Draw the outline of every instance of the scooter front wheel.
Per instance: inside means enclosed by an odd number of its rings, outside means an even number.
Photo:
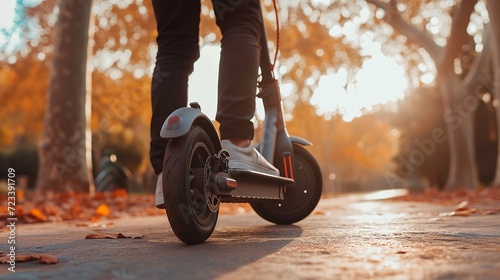
[[[283,225],[292,224],[306,218],[315,208],[320,198],[322,191],[322,178],[319,166],[313,156],[307,150],[300,146],[294,144],[294,177],[295,183],[287,187],[284,200],[276,201],[272,200],[251,202],[251,206],[258,215],[270,222]]]
[[[198,126],[194,125],[187,134],[181,137],[169,140],[166,149],[163,167],[163,189],[166,206],[166,213],[171,227],[176,236],[182,241],[187,244],[195,244],[203,242],[210,237],[215,227],[218,216],[218,207],[215,212],[208,207],[206,196],[206,189],[204,185],[204,168],[208,157],[215,154],[214,146],[206,132]]]

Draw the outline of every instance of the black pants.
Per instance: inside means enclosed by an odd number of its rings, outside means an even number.
[[[246,139],[253,139],[254,132],[252,120],[255,110],[255,96],[260,54],[260,43],[262,17],[259,0],[212,0],[217,22],[223,37],[221,42],[222,48],[219,68],[217,120],[220,124],[221,139],[235,138]],[[199,42],[200,0],[152,0],[158,29],[158,49],[155,68],[153,75],[151,95],[152,101],[151,138],[150,159],[154,169],[157,174],[161,172],[166,144],[165,140],[161,139],[159,134],[164,121],[176,109],[187,106],[188,77],[192,73],[194,63],[199,57]]]

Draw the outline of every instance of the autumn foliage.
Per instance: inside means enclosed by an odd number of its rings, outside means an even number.
[[[387,174],[393,173],[398,164],[393,160],[403,148],[401,142],[411,141],[413,129],[437,127],[436,114],[442,111],[439,104],[415,104],[413,99],[390,121],[381,114],[367,114],[350,122],[343,121],[340,114],[321,115],[309,102],[322,75],[334,73],[341,67],[352,77],[369,56],[360,51],[371,36],[378,39],[384,52],[392,55],[405,65],[408,76],[414,86],[422,85],[421,76],[429,73],[428,56],[400,34],[388,28],[378,10],[362,1],[300,1],[296,3],[280,2],[279,16],[280,24],[279,35],[271,1],[263,1],[270,49],[273,54],[279,43],[279,54],[275,72],[281,83],[290,85],[292,90],[284,99],[289,134],[307,138],[313,145],[310,150],[321,165],[326,192],[364,190],[394,187],[386,181]],[[117,3],[106,1],[94,1],[91,20],[92,53],[89,66],[92,73],[92,109],[91,122],[94,163],[98,163],[105,149],[111,147],[122,153],[131,152],[120,156],[139,182],[151,172],[148,162],[151,72],[156,52],[156,30],[150,1],[130,0]],[[58,10],[56,0],[46,0],[33,7],[26,7],[24,18],[19,18],[17,23],[22,34],[18,49],[11,49],[9,53],[0,53],[0,120],[0,156],[8,154],[22,137],[28,137],[38,144],[42,132],[53,53],[54,27]],[[218,45],[221,37],[215,23],[213,9],[209,1],[203,1],[200,29],[200,45]],[[433,8],[429,1],[407,1],[402,17],[407,20],[415,18],[415,26],[423,30],[431,23],[429,17],[422,15],[421,8],[434,9],[436,13],[447,13],[437,6]],[[65,220],[63,215],[46,214],[58,211],[34,207],[43,213],[25,211],[27,219]],[[421,166],[424,172],[436,171],[434,157]],[[441,184],[441,173],[428,175],[432,186]],[[341,31],[349,27],[357,29],[354,38]],[[447,169],[447,162],[440,157],[439,171]],[[336,92],[330,92],[331,101],[337,97]],[[442,39],[444,30],[434,36]],[[90,205],[93,211],[101,205]],[[417,117],[423,117],[424,123],[417,121]],[[89,212],[83,219],[94,216]],[[445,146],[439,152],[446,153]],[[48,196],[56,201],[60,198]],[[17,2],[27,4],[26,0]]]
[[[330,191],[338,189],[335,185],[350,184],[362,189],[369,181],[376,180],[374,188],[386,188],[380,174],[390,169],[390,159],[394,151],[395,138],[391,136],[389,126],[375,117],[365,117],[352,123],[345,123],[339,118],[328,120],[317,114],[314,108],[304,102],[311,97],[314,87],[306,84],[305,76],[317,81],[320,73],[330,71],[343,63],[350,63],[354,69],[363,62],[352,45],[340,43],[344,36],[333,38],[328,34],[332,24],[322,22],[337,13],[341,22],[347,21],[348,16],[335,9],[341,3],[332,3],[330,7],[314,7],[324,13],[311,15],[308,4],[302,4],[298,7],[283,5],[279,12],[282,19],[278,40],[273,8],[265,1],[265,12],[271,51],[275,51],[279,40],[280,52],[277,68],[282,82],[292,83],[296,89],[285,103],[292,105],[286,108],[287,113],[295,116],[288,121],[290,134],[301,136],[314,143],[311,151],[318,159]],[[91,27],[93,56],[89,59],[92,75],[92,120],[94,164],[98,163],[106,148],[113,147],[115,151],[135,152],[130,155],[120,155],[122,159],[131,159],[126,164],[138,178],[148,170],[147,154],[149,142],[151,67],[154,63],[156,30],[150,1],[130,1],[119,5],[100,0],[92,9]],[[0,148],[9,149],[14,145],[17,136],[26,134],[37,143],[41,137],[53,52],[53,30],[57,8],[56,1],[50,0],[26,9],[26,21],[30,20],[37,23],[31,27],[39,34],[38,38],[25,42],[23,51],[13,53],[0,67],[0,102],[3,106],[0,117],[4,121],[0,126]],[[201,45],[218,43],[220,36],[211,5],[203,6],[200,30]],[[332,176],[337,176],[337,181],[331,180]],[[118,139],[113,135],[122,135]],[[100,167],[95,164],[96,171]],[[141,153],[139,158],[136,151]]]
[[[22,199],[18,196],[16,208],[16,218],[22,223],[51,222],[72,221],[76,221],[89,224],[102,222],[104,220],[128,216],[143,216],[163,214],[165,212],[154,208],[154,202],[151,196],[140,195],[134,196],[128,195],[126,191],[122,190],[118,190],[110,193],[98,193],[93,197],[85,193],[49,193],[42,197],[29,195]],[[7,209],[7,205],[2,205],[0,215],[4,218],[8,217]],[[6,197],[2,196],[3,201],[8,201]]]

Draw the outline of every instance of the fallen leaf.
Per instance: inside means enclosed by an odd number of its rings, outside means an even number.
[[[121,233],[92,233],[94,234],[89,234],[84,238],[87,239],[114,239],[123,238],[140,239],[144,237],[144,235],[140,236],[126,236]]]
[[[468,201],[464,201],[466,200],[463,201],[457,205],[456,211],[459,211],[468,209]]]
[[[40,263],[45,264],[56,264],[58,263],[58,259],[57,258],[50,255],[41,255],[40,258]]]
[[[24,205],[20,205],[16,207],[16,215],[18,216],[22,216],[26,213],[23,212],[25,212],[25,208]]]
[[[15,259],[16,262],[27,262],[32,261],[39,260],[40,263],[45,264],[54,264],[58,263],[58,259],[57,258],[50,255],[29,254],[25,254],[27,255],[17,255]],[[10,261],[10,256],[5,255],[0,257],[0,263],[4,264]]]
[[[126,197],[127,195],[127,191],[124,189],[120,189],[113,191],[111,195],[111,197]]]
[[[105,198],[105,194],[102,192],[96,192],[94,196],[94,199],[97,200],[104,200]]]
[[[469,216],[477,212],[477,210],[472,208],[473,209],[468,209],[457,211],[453,211],[453,215],[451,216],[463,216],[461,217]]]
[[[95,233],[91,234],[87,234],[89,235],[85,236],[85,239],[116,239],[118,238],[118,234],[114,234],[100,233]]]
[[[28,215],[40,221],[46,221],[47,219],[47,218],[41,211],[41,210],[37,208],[32,208],[28,213]]]
[[[16,256],[16,262],[26,262],[35,260],[39,260],[40,258],[40,256],[38,255],[33,255],[29,254],[31,255],[20,255]]]
[[[108,217],[110,213],[110,209],[108,205],[106,204],[101,204],[96,210],[96,214],[99,216]]]
[[[24,200],[25,196],[24,190],[20,189],[17,191],[17,198],[20,200]]]
[[[8,262],[9,260],[10,262],[10,257],[8,256],[0,256],[0,263],[4,264]]]

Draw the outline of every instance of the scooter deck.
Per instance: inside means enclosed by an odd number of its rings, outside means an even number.
[[[252,170],[245,169],[231,168],[230,170],[229,168],[229,173],[232,177],[237,178],[248,178],[253,179],[251,178],[257,179],[268,180],[274,182],[287,184],[290,183],[294,183],[294,180],[286,177],[282,177],[277,175],[273,175],[265,173]]]
[[[235,190],[231,191],[229,195],[221,195],[221,202],[250,202],[259,199],[269,199],[280,200],[284,199],[285,185],[295,182],[294,180],[289,178],[243,169],[229,169],[229,175],[237,181],[237,187]]]

